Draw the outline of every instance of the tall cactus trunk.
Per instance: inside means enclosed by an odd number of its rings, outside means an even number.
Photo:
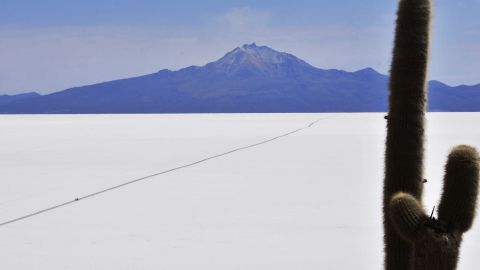
[[[428,57],[431,8],[431,0],[401,0],[399,4],[396,30],[389,86],[390,90],[385,160],[385,173],[383,193],[383,203],[385,254],[385,270],[403,270],[412,269],[412,261],[413,252],[411,244],[400,237],[393,227],[388,211],[390,200],[395,193],[403,191],[410,194],[420,201],[422,196],[424,133],[424,118],[426,107],[426,78]]]

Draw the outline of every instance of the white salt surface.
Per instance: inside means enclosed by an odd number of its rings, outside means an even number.
[[[0,116],[0,223],[57,204],[140,177],[182,165],[239,147],[259,142],[305,126],[316,119],[322,119],[310,128],[274,141],[140,182],[36,216],[0,227],[0,269],[174,269],[196,270],[235,269],[382,269],[382,228],[381,211],[385,122],[382,114],[221,114],[217,115],[90,115]],[[428,115],[426,178],[425,208],[431,209],[438,201],[446,155],[453,145],[466,143],[480,148],[480,113],[434,113]],[[477,269],[478,259],[474,258],[480,249],[480,223],[477,219],[472,230],[466,234],[459,269]]]

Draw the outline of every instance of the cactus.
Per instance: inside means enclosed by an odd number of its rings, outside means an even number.
[[[413,245],[413,261],[409,263],[414,266],[408,269],[420,270],[424,269],[451,270],[456,268],[462,235],[471,227],[473,221],[478,188],[479,170],[478,155],[474,148],[462,145],[457,147],[450,153],[447,163],[442,196],[438,210],[438,219],[428,216],[424,211],[419,200],[407,193],[399,192],[392,197],[389,204],[389,214],[396,231],[405,240]]]
[[[385,160],[385,173],[383,195],[385,258],[385,270],[421,270],[426,269],[451,270],[456,268],[462,235],[471,227],[474,217],[478,186],[479,171],[478,154],[474,148],[467,146],[457,146],[450,154],[446,165],[443,192],[438,211],[438,219],[427,215],[422,207],[424,134],[424,122],[426,106],[426,74],[428,58],[431,9],[431,0],[400,0],[399,4],[389,88],[390,89]]]

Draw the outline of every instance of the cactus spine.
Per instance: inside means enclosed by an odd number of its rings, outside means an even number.
[[[430,22],[432,5],[431,0],[400,0],[399,4],[389,88],[390,89],[385,160],[385,174],[383,192],[385,263],[385,270],[422,270],[426,269],[447,270],[455,270],[463,233],[472,226],[477,196],[479,172],[478,154],[474,148],[467,146],[458,146],[450,153],[446,168],[442,198],[438,210],[438,220],[427,215],[422,207],[424,135],[424,121],[426,106],[426,75],[430,35]]]

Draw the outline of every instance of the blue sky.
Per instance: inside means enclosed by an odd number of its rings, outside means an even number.
[[[166,68],[174,70],[191,65],[203,65],[219,58],[229,51],[240,45],[253,42],[291,53],[320,68],[334,68],[352,71],[370,66],[383,73],[388,73],[397,0],[368,0],[226,1],[211,1],[89,0],[44,0],[40,1],[18,0],[0,0],[0,87],[0,94],[10,94],[31,91],[48,93],[71,87],[150,73]],[[480,8],[480,0],[437,0],[435,4],[430,77],[452,85],[480,83],[480,20],[476,14]]]

